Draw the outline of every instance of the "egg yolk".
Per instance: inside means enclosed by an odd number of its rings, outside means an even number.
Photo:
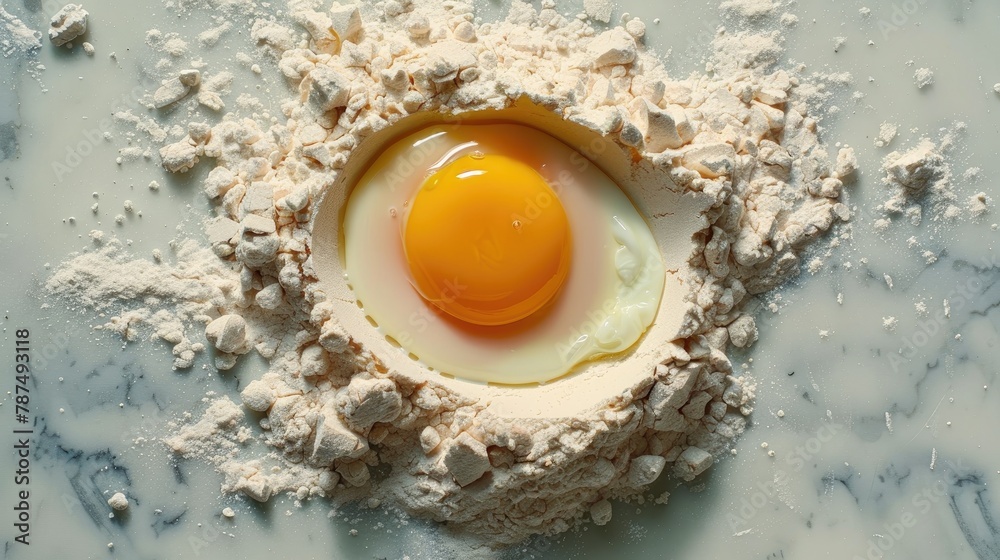
[[[555,192],[535,169],[510,157],[477,153],[461,157],[439,169],[427,178],[413,198],[403,231],[403,243],[414,286],[425,299],[450,315],[468,323],[490,326],[504,325],[526,318],[545,306],[557,293],[568,275],[572,242],[567,216]]]

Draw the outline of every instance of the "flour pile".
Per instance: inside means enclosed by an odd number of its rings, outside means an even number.
[[[131,340],[143,328],[174,345],[175,367],[188,367],[205,346],[197,340],[204,328],[219,370],[229,369],[251,348],[270,361],[270,372],[245,386],[239,404],[224,396],[212,401],[200,421],[180,425],[165,441],[177,455],[210,459],[224,476],[223,489],[263,501],[281,493],[349,499],[368,496],[479,535],[493,543],[513,543],[533,534],[561,532],[588,518],[601,525],[612,517],[612,500],[637,497],[664,472],[690,482],[730,449],[752,409],[753,382],[735,372],[726,352],[730,345],[747,348],[758,339],[754,318],[744,311],[748,301],[800,272],[802,251],[838,220],[850,219],[841,193],[858,166],[850,147],[830,155],[820,142],[805,79],[774,66],[783,52],[775,34],[722,33],[715,42],[714,72],[674,80],[641,45],[645,27],[637,20],[599,32],[584,19],[561,16],[547,0],[540,9],[514,1],[506,21],[479,24],[470,3],[391,0],[367,7],[290,2],[289,21],[258,18],[249,31],[300,94],[282,104],[283,120],[224,119],[216,125],[191,122],[184,136],[159,150],[164,168],[176,173],[192,169],[202,157],[216,160],[203,185],[218,214],[206,223],[209,249],[179,244],[176,265],[125,260],[118,245],[107,243],[62,265],[47,283],[48,290],[109,313],[124,301],[132,310],[110,319],[106,326]],[[642,382],[574,419],[514,421],[489,415],[485,404],[433,381],[415,383],[387,368],[341,324],[318,285],[311,250],[311,222],[319,202],[359,144],[416,111],[449,114],[506,108],[525,101],[586,127],[633,154],[634,163],[668,175],[682,189],[711,199],[690,246],[684,330],[677,340],[663,342],[672,357],[649,365]],[[727,2],[727,8],[758,20],[776,16],[771,2]],[[275,452],[254,458],[245,444],[258,436]],[[248,410],[263,414],[260,437],[248,430]],[[390,465],[392,473],[375,481],[372,469]]]

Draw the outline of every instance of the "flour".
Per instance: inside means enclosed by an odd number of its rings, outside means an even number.
[[[904,151],[894,151],[884,158],[882,168],[884,174],[883,183],[889,189],[891,197],[882,205],[886,215],[883,219],[887,225],[892,219],[903,218],[918,226],[927,216],[933,222],[948,223],[956,220],[963,215],[954,184],[952,164],[947,156],[954,149],[965,133],[966,123],[958,122],[946,131],[937,143],[927,138],[922,139],[913,147]],[[981,217],[988,211],[990,200],[985,193],[977,193],[969,198],[965,204],[969,216],[975,218]],[[972,176],[962,176],[967,180],[975,180]]]
[[[914,75],[914,80],[919,90],[922,89],[932,84],[934,80],[934,75],[932,70],[928,68],[919,68]]]
[[[130,504],[126,496],[120,492],[116,492],[112,497],[108,499],[107,503],[113,510],[118,511],[123,511],[127,510]]]
[[[979,218],[989,212],[989,207],[991,203],[991,197],[987,196],[985,192],[979,192],[969,197],[967,204],[967,207],[971,218]]]
[[[0,35],[0,51],[6,59],[17,53],[30,54],[40,49],[42,45],[40,33],[29,28],[18,18],[9,12],[2,6],[0,6],[0,30],[4,30]]]
[[[755,20],[774,15],[778,7],[778,3],[772,0],[728,0],[721,3],[720,8],[723,13],[727,13],[741,17],[750,20]]]
[[[52,16],[48,33],[51,42],[56,46],[71,46],[72,41],[86,33],[89,14],[81,5],[75,4],[67,4],[54,15]]]
[[[465,530],[493,543],[515,543],[532,534],[564,532],[588,517],[599,525],[612,520],[613,500],[635,498],[663,475],[690,482],[729,452],[753,408],[754,381],[734,370],[725,351],[753,346],[759,335],[747,302],[800,272],[802,251],[850,212],[840,199],[858,164],[851,148],[830,154],[817,136],[815,86],[796,72],[775,68],[783,53],[779,33],[723,33],[715,40],[710,74],[674,80],[640,43],[641,21],[599,32],[581,18],[564,18],[546,1],[540,9],[515,1],[505,22],[480,25],[470,4],[400,1],[359,8],[340,5],[318,12],[312,2],[290,2],[290,21],[256,21],[251,34],[301,94],[283,104],[284,118],[254,120],[228,115],[218,123],[168,127],[171,140],[159,149],[162,166],[169,172],[184,172],[206,157],[216,162],[203,187],[218,216],[206,221],[206,242],[177,242],[174,264],[128,259],[117,241],[95,236],[95,248],[62,264],[46,283],[47,290],[104,313],[125,302],[129,308],[98,327],[131,340],[146,335],[172,343],[176,368],[191,367],[206,347],[201,336],[217,350],[216,368],[226,370],[251,348],[270,362],[269,372],[244,387],[238,404],[227,396],[206,396],[207,408],[199,420],[178,420],[164,443],[179,456],[204,458],[224,476],[222,488],[262,502],[281,494],[342,500],[365,496]],[[413,114],[499,111],[523,106],[554,116],[556,128],[582,124],[626,155],[623,171],[653,188],[674,188],[704,203],[693,239],[662,239],[664,251],[681,252],[685,261],[677,337],[652,342],[664,356],[630,373],[638,381],[565,419],[530,412],[532,396],[513,401],[513,416],[492,406],[512,389],[464,386],[426,372],[410,375],[360,342],[372,326],[334,312],[341,296],[324,292],[313,252],[313,221],[319,206],[368,138]],[[777,16],[773,1],[733,1],[724,8],[746,18]],[[274,451],[257,457],[243,446],[252,438],[244,408],[262,414],[260,441]],[[547,402],[572,402],[567,379],[537,389]],[[153,34],[150,42],[177,48],[184,40]],[[392,465],[388,479],[372,482],[372,467]],[[892,160],[902,175],[914,175],[901,155]],[[617,364],[609,360],[594,371],[611,373]],[[220,92],[209,76],[199,88]]]
[[[882,148],[888,146],[896,137],[898,130],[898,125],[884,121],[880,126],[874,142],[876,147]]]

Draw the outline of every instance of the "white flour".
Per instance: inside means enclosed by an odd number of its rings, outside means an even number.
[[[291,2],[290,22],[257,19],[250,33],[303,95],[283,103],[283,118],[259,121],[229,117],[212,127],[193,122],[159,152],[165,169],[182,173],[204,157],[218,163],[203,184],[219,215],[206,223],[208,248],[189,240],[175,246],[176,265],[126,259],[119,244],[109,242],[64,263],[47,283],[48,290],[100,311],[125,302],[130,309],[101,326],[132,340],[146,331],[174,345],[175,368],[191,367],[204,347],[200,332],[218,349],[215,366],[227,370],[251,347],[270,361],[270,372],[243,389],[241,407],[226,396],[212,400],[200,421],[179,424],[165,442],[177,455],[209,459],[224,476],[223,489],[263,501],[280,494],[348,499],[368,495],[471,532],[493,543],[513,543],[533,534],[562,532],[585,518],[606,524],[614,512],[611,500],[635,497],[664,473],[689,482],[727,453],[752,409],[753,381],[737,374],[725,353],[730,345],[750,347],[758,332],[747,302],[800,272],[802,250],[850,212],[839,197],[858,166],[850,147],[831,155],[819,141],[808,79],[774,67],[782,55],[780,34],[724,33],[717,38],[710,73],[675,81],[636,40],[644,31],[640,21],[599,33],[583,20],[561,16],[548,1],[540,9],[515,1],[507,21],[479,25],[469,4],[394,0],[358,11],[349,6],[314,12],[315,2]],[[689,254],[683,329],[678,340],[662,342],[671,357],[645,366],[641,383],[576,417],[517,421],[492,415],[484,402],[431,379],[418,383],[387,368],[351,334],[367,326],[341,322],[317,284],[310,227],[318,203],[354,150],[368,137],[414,112],[456,113],[509,107],[524,100],[588,128],[638,156],[634,168],[670,178],[688,193],[701,193],[710,203],[692,240],[664,240]],[[255,458],[242,447],[251,437],[243,407],[265,414],[263,439],[275,452]],[[727,1],[727,10],[757,19],[777,17],[775,2]],[[392,465],[389,478],[373,482],[371,466]],[[207,103],[187,90],[172,103]],[[171,38],[179,57],[190,45]]]
[[[913,147],[904,151],[893,151],[884,158],[882,168],[884,175],[883,182],[892,196],[882,205],[886,216],[876,221],[876,229],[885,229],[893,220],[904,219],[917,226],[926,218],[937,224],[953,222],[962,216],[964,206],[969,217],[980,218],[988,212],[991,199],[983,192],[975,194],[962,202],[956,194],[952,164],[948,156],[964,136],[967,127],[965,123],[957,122],[943,134],[941,140],[936,143],[925,137]],[[962,180],[974,182],[979,173],[975,167],[963,173]]]
[[[19,18],[7,11],[4,7],[0,5],[0,52],[6,58],[16,54],[25,54],[34,52],[41,48],[41,34],[27,27]]]
[[[86,33],[89,14],[80,4],[67,4],[51,17],[48,34],[51,41],[55,46],[72,46],[72,41]]]
[[[919,68],[914,75],[914,80],[919,90],[933,84],[934,79],[934,75],[932,70],[928,68]]]

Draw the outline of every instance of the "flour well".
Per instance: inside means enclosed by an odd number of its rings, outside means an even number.
[[[850,212],[840,200],[858,165],[850,147],[831,154],[820,140],[809,78],[777,67],[783,51],[779,34],[723,33],[715,40],[710,74],[674,79],[641,43],[643,27],[633,21],[604,31],[558,13],[552,4],[513,3],[506,21],[481,25],[469,4],[395,1],[364,7],[292,2],[288,21],[256,20],[251,31],[298,94],[286,101],[280,118],[258,120],[229,116],[217,124],[190,123],[158,150],[166,171],[184,173],[206,157],[216,164],[203,183],[217,215],[206,221],[206,240],[177,243],[172,264],[129,259],[119,243],[95,235],[95,249],[65,262],[48,281],[47,289],[98,311],[127,306],[100,327],[130,339],[152,336],[172,344],[175,368],[191,367],[211,343],[215,367],[226,371],[251,349],[269,360],[270,371],[242,389],[240,405],[227,395],[212,399],[200,420],[178,423],[164,442],[179,456],[207,459],[223,474],[222,490],[263,502],[281,494],[349,500],[366,496],[454,526],[492,543],[514,543],[534,534],[560,533],[587,519],[602,525],[612,518],[615,500],[634,498],[663,475],[690,482],[729,452],[752,410],[754,381],[739,375],[725,354],[731,345],[750,348],[759,336],[748,302],[800,272],[802,251]],[[533,114],[556,135],[590,134],[607,153],[593,158],[618,171],[621,184],[645,190],[650,203],[669,195],[689,201],[685,214],[671,219],[690,226],[688,238],[658,238],[666,258],[680,262],[671,287],[680,296],[663,311],[662,339],[649,335],[631,355],[593,363],[585,374],[533,389],[469,386],[403,365],[409,359],[366,342],[378,338],[348,296],[327,292],[330,255],[314,253],[316,214],[349,187],[349,169],[384,132],[419,118],[460,119],[481,111]],[[178,73],[165,77],[171,105],[199,104],[222,111],[221,97],[203,98],[207,80]],[[725,10],[756,19],[777,18],[775,2],[727,1]],[[252,438],[247,410],[263,413],[261,438],[274,452],[254,457],[245,444]],[[619,390],[607,392],[605,380],[629,379]],[[676,208],[653,206],[650,220]],[[552,414],[552,402],[573,414]],[[184,53],[178,37],[170,52]]]

